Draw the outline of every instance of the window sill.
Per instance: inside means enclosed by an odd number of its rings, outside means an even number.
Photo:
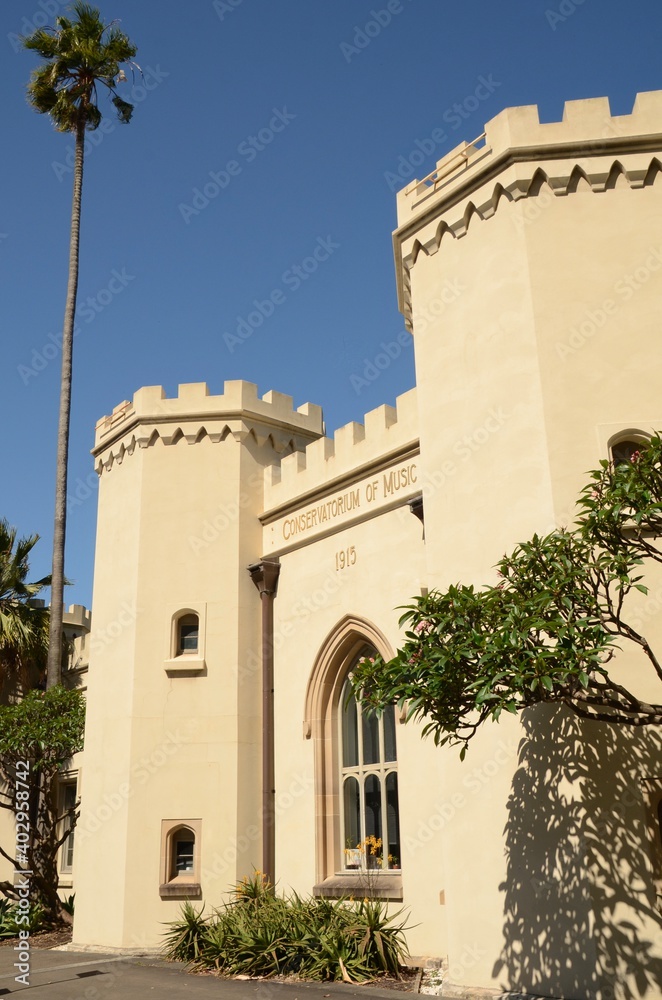
[[[162,899],[174,898],[175,899],[202,899],[201,884],[194,882],[181,882],[173,881],[159,886],[159,894]]]
[[[351,872],[335,874],[327,878],[313,887],[313,894],[318,897],[335,898],[346,896],[365,897],[396,901],[403,901],[402,877],[400,873],[371,872]]]
[[[193,676],[207,674],[205,659],[191,656],[183,655],[165,661],[164,668],[168,676]]]

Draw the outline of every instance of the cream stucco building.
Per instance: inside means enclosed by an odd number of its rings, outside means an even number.
[[[400,643],[397,608],[423,589],[492,581],[495,561],[518,541],[568,522],[585,475],[621,440],[638,440],[662,424],[660,318],[662,291],[662,93],[639,94],[631,115],[612,117],[606,99],[570,102],[560,123],[540,124],[535,106],[505,110],[487,124],[484,136],[447,154],[431,175],[400,192],[394,245],[399,303],[415,343],[417,386],[397,400],[324,437],[321,409],[273,391],[261,396],[250,382],[228,382],[219,396],[202,384],[182,385],[173,399],[157,387],[143,388],[97,425],[94,453],[100,484],[85,753],[78,777],[83,811],[76,834],[74,946],[107,950],[152,949],[186,896],[219,906],[235,881],[266,865],[283,889],[332,895],[370,890],[411,910],[410,950],[448,963],[446,993],[462,988],[516,989],[557,997],[662,997],[662,933],[656,888],[662,876],[661,835],[650,818],[662,793],[658,734],[629,734],[541,709],[484,729],[464,761],[420,739],[420,728],[391,712],[376,726],[341,695],[347,674],[358,656],[375,650],[388,658]],[[364,873],[352,848],[370,833],[382,840],[381,868]],[[641,613],[660,634],[659,612],[642,598]]]

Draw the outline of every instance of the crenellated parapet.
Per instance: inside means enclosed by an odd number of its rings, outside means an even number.
[[[419,254],[435,255],[444,239],[461,239],[471,228],[522,199],[543,197],[562,198],[582,192],[604,194],[621,187],[640,189],[662,182],[662,91],[638,93],[631,115],[611,116],[608,97],[566,102],[562,122],[540,123],[537,105],[506,109],[485,125],[485,132],[471,143],[464,142],[439,160],[434,171],[422,180],[414,180],[398,193],[398,229],[393,233],[399,304],[410,330],[413,324],[410,290],[410,272]]]
[[[133,454],[136,448],[148,448],[158,443],[168,446],[184,441],[191,446],[207,438],[213,443],[221,443],[229,436],[241,443],[251,436],[260,445],[270,442],[277,455],[300,451],[310,442],[323,434],[323,420],[321,407],[307,403],[294,410],[292,397],[272,390],[259,398],[256,384],[240,380],[225,382],[223,394],[211,396],[206,383],[180,384],[177,396],[168,398],[161,386],[143,387],[135,393],[132,401],[125,401],[97,423],[93,453],[99,473]]]
[[[395,407],[384,405],[366,414],[363,423],[352,422],[338,429],[332,438],[321,438],[308,445],[304,452],[284,457],[279,464],[265,469],[264,509],[260,519],[264,527],[263,551],[272,555],[279,555],[403,506],[421,497],[424,483],[419,457],[419,421],[416,389],[397,398]]]
[[[91,628],[91,611],[82,605],[69,605],[68,610],[64,610],[63,617],[64,625],[79,629],[85,632],[89,632]]]

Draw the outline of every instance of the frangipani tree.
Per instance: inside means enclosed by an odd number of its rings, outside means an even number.
[[[604,462],[591,476],[579,499],[580,515],[573,529],[556,531],[520,544],[498,563],[499,583],[479,589],[461,584],[417,598],[400,620],[406,626],[404,646],[390,662],[366,659],[354,670],[353,683],[358,696],[377,709],[395,701],[407,707],[408,716],[424,721],[424,734],[431,734],[437,744],[460,745],[463,758],[469,742],[483,723],[543,702],[564,704],[580,717],[633,727],[662,724],[662,703],[652,703],[638,696],[633,685],[616,680],[610,666],[620,647],[637,647],[662,688],[662,666],[636,619],[628,614],[632,590],[648,593],[642,575],[646,561],[662,562],[662,439],[656,434],[647,446],[622,465]]]
[[[79,243],[84,157],[85,131],[97,129],[102,119],[99,98],[103,90],[109,94],[120,122],[129,123],[134,108],[117,93],[116,86],[127,79],[122,66],[131,65],[137,48],[114,23],[104,24],[97,9],[79,0],[75,0],[71,8],[72,16],[58,16],[54,28],[41,28],[23,40],[24,46],[47,60],[33,72],[28,88],[28,101],[37,112],[49,115],[56,129],[75,135],[75,158],[69,258],[69,271],[62,337],[62,372],[58,432],[50,628],[47,683],[49,688],[59,683],[61,666],[66,510],[67,474],[72,373],[72,354],[79,267]]]
[[[46,692],[32,691],[15,704],[0,705],[0,808],[12,813],[22,830],[29,829],[29,840],[22,846],[16,838],[17,827],[10,826],[13,842],[0,845],[0,856],[14,866],[14,875],[29,874],[32,902],[41,905],[45,923],[56,925],[62,922],[63,909],[58,894],[58,852],[74,829],[78,816],[78,803],[68,807],[64,806],[59,795],[59,777],[70,761],[83,747],[85,700],[82,692],[58,686]],[[20,899],[18,887],[12,878],[0,882],[0,892],[14,902]]]

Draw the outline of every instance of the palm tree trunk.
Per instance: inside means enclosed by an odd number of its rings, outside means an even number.
[[[77,296],[79,261],[79,238],[84,157],[85,115],[81,112],[76,131],[75,160],[71,225],[68,284],[63,326],[61,386],[57,446],[55,505],[49,643],[47,673],[47,689],[60,684],[63,646],[64,576],[64,563],[66,532],[67,473],[71,400],[73,339]]]

